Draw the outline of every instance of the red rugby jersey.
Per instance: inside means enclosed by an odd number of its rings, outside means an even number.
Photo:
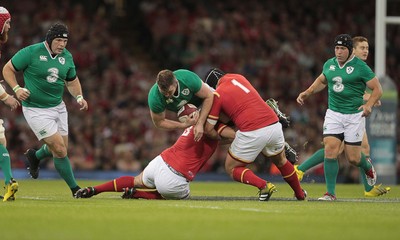
[[[239,74],[226,74],[220,79],[216,90],[214,93],[214,100],[212,108],[209,114],[208,118],[218,120],[220,112],[223,112],[233,121],[238,129],[242,131],[250,131],[262,128],[272,124],[273,123],[278,122],[278,118],[274,111],[268,106],[248,80],[243,76]]]

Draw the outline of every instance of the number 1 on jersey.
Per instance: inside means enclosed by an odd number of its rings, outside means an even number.
[[[231,80],[231,81],[233,85],[237,86],[242,89],[245,93],[249,93],[251,91],[236,80],[234,79]]]

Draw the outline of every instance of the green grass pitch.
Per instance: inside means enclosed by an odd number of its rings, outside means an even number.
[[[0,202],[0,239],[132,239],[229,239],[239,239],[243,240],[254,239],[294,239],[298,240],[303,239],[353,239],[400,239],[400,195],[399,186],[392,186],[389,194],[376,198],[364,198],[362,185],[337,185],[338,202],[319,202],[315,200],[325,192],[325,184],[302,183],[303,188],[308,191],[309,200],[301,202],[294,200],[292,191],[286,183],[276,183],[278,189],[269,202],[258,202],[257,191],[254,187],[234,182],[191,182],[192,200],[171,201],[141,200],[126,200],[120,198],[121,193],[104,193],[89,199],[73,199],[65,183],[59,180],[20,180],[15,202]],[[102,183],[98,181],[79,180],[81,186],[90,186]]]

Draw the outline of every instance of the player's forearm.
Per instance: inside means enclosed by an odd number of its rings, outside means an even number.
[[[157,121],[153,121],[154,125],[158,128],[168,130],[180,129],[184,129],[190,126],[185,123],[182,123],[177,121],[166,119],[162,119],[164,120]]]
[[[374,106],[380,99],[383,93],[383,91],[381,87],[376,87],[378,88],[374,88],[371,93],[369,98],[368,99],[368,100],[365,105],[369,106],[370,107]]]
[[[200,113],[198,121],[198,123],[204,125],[205,123],[212,106],[213,102],[213,96],[211,93],[211,96],[204,99],[203,102]]]
[[[309,95],[312,95],[321,91],[326,87],[326,84],[322,78],[321,74],[313,83],[305,92]]]
[[[66,85],[68,90],[73,97],[76,98],[83,95],[82,92],[82,90],[80,82],[78,78],[70,82],[69,83],[68,81]]]

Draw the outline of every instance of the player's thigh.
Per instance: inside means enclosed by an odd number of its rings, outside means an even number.
[[[159,155],[156,157],[151,161],[149,163],[145,168],[142,173],[142,181],[143,185],[147,188],[154,189],[156,188],[154,178],[155,180],[155,177],[158,173],[160,166],[163,160],[162,159],[160,155]]]
[[[242,132],[240,130],[236,132],[235,138],[232,143],[229,149],[229,153],[231,157],[238,161],[245,163],[252,163],[256,158],[263,150],[267,146],[274,142],[274,129],[280,127],[280,131],[282,131],[280,123],[278,123],[266,127],[251,131]],[[283,148],[283,143],[281,148]]]
[[[267,133],[268,139],[263,149],[262,150],[263,155],[270,158],[276,156],[276,160],[272,160],[275,161],[280,161],[281,157],[280,156],[284,148],[285,144],[285,140],[281,124],[278,122],[277,124],[269,125],[267,129]]]
[[[329,135],[333,136],[343,134],[345,130],[344,123],[345,122],[344,115],[340,113],[332,111],[333,110],[328,109],[326,112],[324,121],[323,126],[323,134],[324,136]]]
[[[353,144],[360,145],[363,139],[365,130],[365,117],[362,117],[362,112],[354,114],[347,114],[346,119],[347,117],[346,125],[345,123],[344,139],[345,143],[349,143]]]
[[[166,199],[184,199],[188,198],[190,194],[189,181],[185,178],[176,174],[170,170],[163,160],[163,163],[161,163],[156,175],[155,176],[154,181],[157,191]]]
[[[58,131],[58,113],[51,109],[43,108],[22,107],[23,114],[28,124],[38,139],[38,140],[42,140],[43,138],[50,137]]]

